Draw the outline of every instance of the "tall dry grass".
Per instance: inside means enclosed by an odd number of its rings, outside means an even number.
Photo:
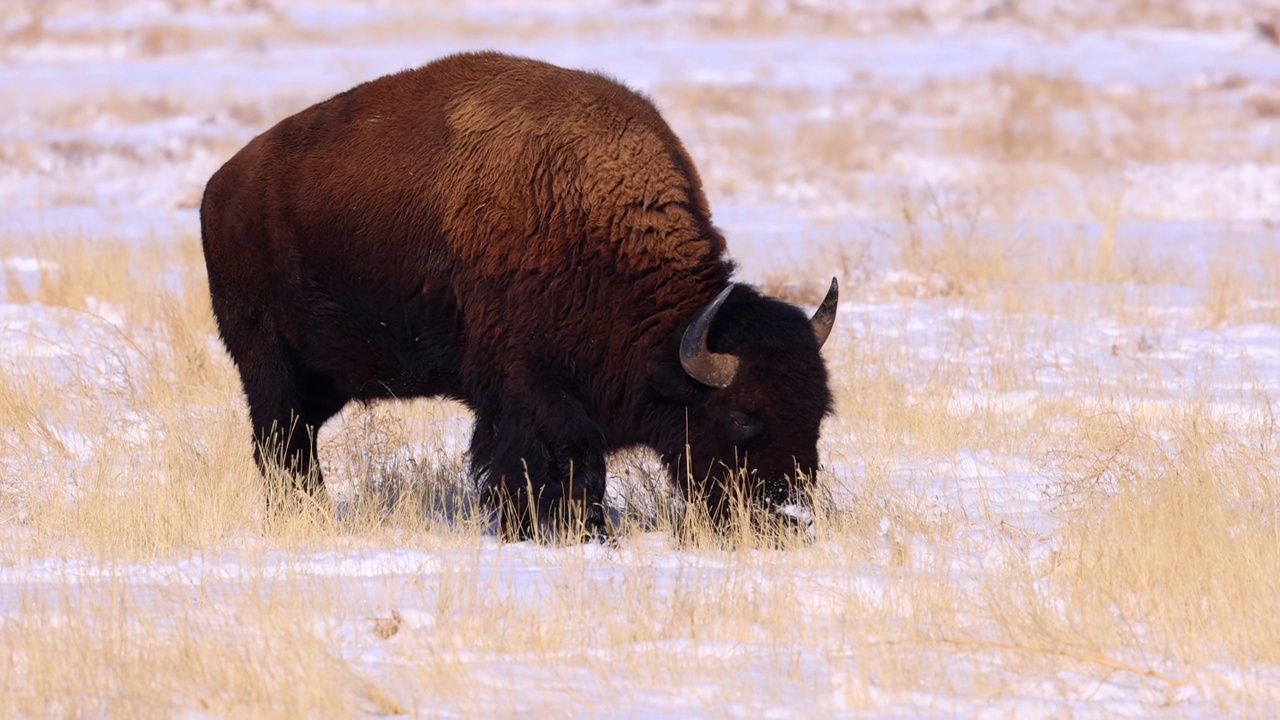
[[[468,418],[455,406],[420,403],[351,410],[321,440],[337,501],[274,520],[262,516],[263,495],[249,452],[247,422],[233,369],[214,338],[195,240],[152,246],[81,238],[7,242],[3,255],[40,258],[37,277],[8,275],[6,308],[28,308],[33,325],[5,327],[5,370],[0,388],[0,454],[7,477],[0,498],[5,525],[5,582],[3,714],[341,714],[454,708],[462,714],[575,707],[727,707],[749,686],[757,708],[796,700],[823,711],[878,707],[887,695],[1003,699],[1045,682],[1063,697],[1088,702],[1079,678],[1120,679],[1176,705],[1190,698],[1233,709],[1269,707],[1268,675],[1249,669],[1276,662],[1278,632],[1269,607],[1277,589],[1276,426],[1265,381],[1243,362],[1237,379],[1200,368],[1196,383],[1177,384],[1135,345],[1123,347],[1113,368],[1108,347],[1060,348],[1054,329],[1105,320],[1156,337],[1251,320],[1248,302],[1274,278],[1220,304],[1211,273],[1186,316],[1146,317],[1139,294],[1098,308],[1097,296],[1128,281],[1111,273],[1106,238],[1071,282],[1092,282],[1098,293],[1057,295],[985,260],[1001,243],[970,232],[962,209],[926,199],[921,211],[938,214],[928,237],[903,224],[902,258],[951,279],[964,292],[928,294],[855,286],[830,357],[839,401],[824,444],[831,500],[820,507],[817,542],[777,551],[776,540],[741,537],[730,547],[697,532],[682,543],[652,464],[643,455],[610,464],[629,477],[634,506],[615,547],[498,548],[468,504],[459,449]],[[344,577],[308,571],[307,558],[385,557],[412,551],[419,570]],[[1223,252],[1223,272],[1252,272],[1253,254]],[[953,469],[965,458],[985,459],[990,468],[973,478]],[[1041,494],[1011,511],[1006,496],[1028,488]],[[1048,375],[1066,376],[1059,392],[1043,390]]]

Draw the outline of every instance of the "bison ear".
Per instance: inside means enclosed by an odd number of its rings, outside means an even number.
[[[653,391],[668,401],[686,405],[692,403],[698,395],[697,389],[679,363],[672,362],[666,362],[659,360],[650,360],[647,364],[648,384]]]

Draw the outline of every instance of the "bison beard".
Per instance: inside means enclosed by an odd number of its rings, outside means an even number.
[[[820,420],[832,410],[828,378],[819,350],[835,319],[836,283],[812,320],[793,306],[730,280],[733,269],[687,153],[648,99],[603,76],[495,53],[467,53],[369,82],[289,117],[253,140],[210,178],[201,207],[202,236],[212,302],[221,336],[240,373],[254,429],[255,458],[265,476],[279,468],[310,493],[323,491],[314,442],[319,427],[351,400],[431,396],[460,399],[477,417],[469,454],[486,502],[498,508],[504,537],[519,538],[602,529],[606,452],[636,445],[657,449],[680,492],[705,499],[711,518],[724,522],[732,494],[775,510],[803,500],[817,463]]]

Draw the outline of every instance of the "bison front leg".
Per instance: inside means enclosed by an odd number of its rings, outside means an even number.
[[[606,478],[603,439],[598,429],[589,422],[549,424],[539,422],[529,415],[507,411],[497,422],[480,418],[472,444],[472,461],[476,471],[484,477],[483,495],[486,503],[498,511],[500,535],[507,540],[577,541],[602,537],[605,531],[604,499]]]

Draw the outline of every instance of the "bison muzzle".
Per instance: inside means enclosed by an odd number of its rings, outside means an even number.
[[[730,280],[734,270],[687,151],[647,98],[604,76],[491,52],[459,54],[363,84],[291,116],[251,141],[210,178],[199,213],[212,304],[222,339],[239,372],[253,424],[255,459],[265,475],[276,468],[307,492],[323,491],[315,444],[318,428],[351,400],[444,396],[464,402],[476,416],[469,452],[472,471],[508,538],[603,527],[607,452],[644,445],[658,451],[677,489],[723,523],[734,497],[760,508],[790,512],[810,494],[822,418],[831,412],[832,400],[820,349],[836,319],[836,282],[812,319],[798,308]]]

